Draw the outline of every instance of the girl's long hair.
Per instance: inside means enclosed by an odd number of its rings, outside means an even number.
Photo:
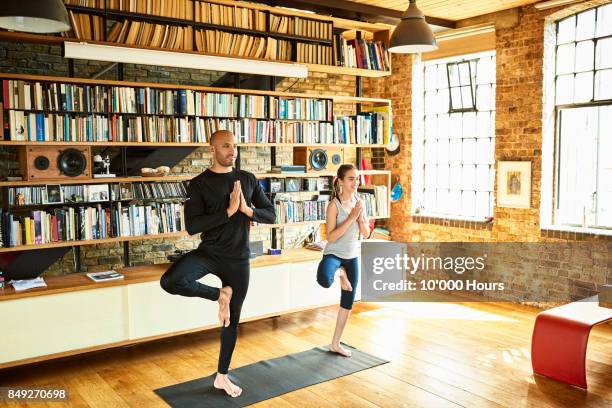
[[[332,190],[331,199],[339,198],[340,192],[339,180],[343,180],[347,172],[352,170],[356,170],[356,167],[352,164],[343,164],[338,168],[336,177],[334,178]]]

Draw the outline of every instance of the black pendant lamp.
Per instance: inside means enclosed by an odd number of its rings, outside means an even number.
[[[54,33],[67,31],[71,28],[67,11],[62,0],[5,0],[0,7],[0,27],[11,30],[35,33]]]
[[[391,37],[389,51],[396,53],[421,53],[438,49],[436,40],[432,30],[426,21],[423,13],[416,7],[416,0],[410,0],[408,8],[404,14],[401,21],[395,29]]]

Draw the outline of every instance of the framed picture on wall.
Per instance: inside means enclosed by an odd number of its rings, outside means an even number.
[[[531,162],[527,161],[502,161],[498,163],[498,196],[497,204],[499,207],[522,208],[530,208],[531,192]]]

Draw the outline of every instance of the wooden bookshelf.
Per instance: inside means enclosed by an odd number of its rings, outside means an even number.
[[[28,81],[53,82],[67,83],[81,85],[103,85],[123,87],[146,88],[151,88],[171,90],[176,90],[180,89],[216,93],[223,93],[288,97],[320,99],[329,99],[335,102],[368,104],[375,105],[390,105],[391,100],[387,99],[377,98],[358,97],[342,95],[334,95],[315,93],[312,94],[304,93],[258,90],[215,87],[194,85],[172,84],[149,82],[144,82],[109,80],[53,76],[8,73],[0,72],[0,79],[11,79]]]
[[[154,26],[175,27],[185,31],[180,36],[181,45],[172,43],[172,47],[156,49],[188,52],[198,49],[196,38],[200,29],[242,36],[246,35],[264,39],[266,43],[265,50],[270,45],[268,40],[285,41],[292,49],[287,59],[282,59],[279,55],[269,56],[268,60],[294,62],[298,61],[296,50],[298,44],[324,45],[324,51],[332,54],[337,46],[335,36],[340,36],[351,40],[357,38],[387,44],[393,26],[384,24],[374,24],[331,17],[275,7],[236,1],[215,0],[209,1],[195,0],[187,3],[193,8],[184,14],[172,16],[114,9],[106,2],[101,3],[100,8],[84,7],[76,5],[66,5],[71,15],[71,25],[79,27],[75,32],[79,35],[74,40],[95,43],[103,43],[108,45],[141,43],[137,48],[146,49],[149,44],[160,44],[161,35],[153,36]],[[200,21],[197,5],[211,4],[234,10],[247,10],[247,13],[257,14],[253,21],[257,20],[257,29],[242,27],[242,24],[225,24]],[[307,61],[310,71],[374,77],[390,75],[391,70],[360,69],[337,65],[336,56],[332,56],[332,64],[321,64],[324,52],[309,54]],[[14,33],[6,31],[0,31],[0,40],[61,44],[71,39],[63,36]],[[306,30],[300,35],[275,29],[272,25],[272,21],[278,18],[288,20],[291,30]],[[124,30],[118,28],[114,30],[117,35],[122,35],[121,42],[107,42],[109,33],[107,28],[110,21],[115,21],[117,25],[126,25]],[[126,31],[131,31],[127,25],[131,22],[137,23],[134,29],[138,34],[132,36],[128,42]],[[246,51],[235,49],[239,55],[230,53],[221,55],[235,57],[239,64]],[[91,27],[91,17],[96,19],[96,30]],[[79,18],[80,15],[88,15],[87,22]],[[370,60],[380,65],[380,61],[373,56]],[[251,17],[247,17],[248,26],[252,25]],[[215,55],[209,52],[198,52],[200,54]],[[391,58],[383,58],[389,65]],[[234,13],[239,20],[238,13]]]
[[[333,114],[334,104],[358,104],[363,112],[385,111],[384,128],[379,140],[386,140],[391,128],[391,103],[389,99],[370,98],[336,95],[323,95],[237,89],[213,87],[106,80],[0,73],[0,79],[13,82],[8,91],[11,103],[4,103],[4,110],[16,118],[15,123],[25,123],[25,117],[32,114],[49,118],[48,126],[54,139],[64,139],[64,133],[76,135],[77,141],[1,140],[0,145],[54,144],[69,144],[99,146],[203,146],[209,143],[195,140],[206,140],[220,121],[232,126],[240,120],[252,121],[251,126],[264,122],[275,123],[297,123],[297,129],[274,125],[276,130],[270,133],[271,127],[260,133],[260,127],[253,128],[245,134],[240,146],[270,147],[279,146],[307,146],[332,147],[340,145],[347,147],[384,147],[383,143],[338,143],[342,140],[363,141],[358,134],[345,140],[337,131],[336,121],[340,120],[342,129],[348,129],[347,120],[354,122],[358,119]],[[168,113],[157,108],[159,114],[149,107],[145,112],[143,99],[136,105],[138,98],[161,97],[154,92],[170,91],[182,96],[180,105],[172,106],[176,113]],[[75,86],[70,91],[75,97],[85,92],[81,87],[94,86],[103,88],[95,90],[96,99],[91,98],[97,108],[85,111],[84,99],[78,105],[73,101],[67,106],[61,106],[60,85]],[[208,102],[197,109],[198,99],[211,97],[232,101],[238,96],[250,99],[246,106],[261,106],[252,117],[242,117],[243,109],[233,102],[219,111],[210,109]],[[49,94],[56,103],[48,106],[41,101],[47,99],[47,92],[41,87],[36,89],[43,93],[29,105],[21,99],[23,94],[29,95],[23,84],[32,87],[31,92],[36,95],[33,89],[36,84],[55,85]],[[281,116],[281,105],[290,106],[293,99],[302,100],[302,106],[310,108],[313,116],[297,114],[295,119]],[[162,118],[166,127],[160,138],[175,138],[165,142],[147,141],[158,137],[152,129],[160,125]],[[136,121],[141,125],[143,141],[138,141],[134,129],[126,127],[129,121]],[[269,140],[269,135],[274,134],[274,140],[298,140],[301,128],[304,139],[298,143],[288,142],[252,142],[256,140]],[[111,94],[113,98],[134,104],[131,109],[113,108]],[[179,126],[187,131],[180,136],[168,130],[168,124],[178,130]],[[84,124],[100,123],[98,130],[92,126],[90,132],[82,131]],[[74,115],[76,122],[63,122],[66,115]],[[99,140],[106,137],[114,138],[114,131],[119,141]],[[311,143],[318,140],[336,143]],[[17,106],[16,95],[20,95],[20,102]],[[56,133],[61,121],[61,133]],[[146,89],[144,96],[138,92]],[[145,132],[149,125],[152,130]],[[313,128],[311,124],[321,124]],[[176,141],[179,137],[185,141]],[[30,140],[34,137],[30,132]],[[360,116],[358,120],[365,120]]]

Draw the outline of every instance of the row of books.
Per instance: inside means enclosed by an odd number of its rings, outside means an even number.
[[[281,40],[277,40],[273,38],[267,38],[267,44],[266,51],[264,57],[265,59],[274,60],[291,61],[293,57],[293,44],[289,41]]]
[[[262,58],[266,57],[266,46],[269,39],[265,37],[260,37],[243,34],[237,34],[216,30],[201,29],[196,31],[195,36],[196,50],[205,53],[230,55],[253,58]]]
[[[111,87],[109,91],[110,108],[112,112],[121,113],[200,116],[209,117],[236,117],[265,118],[269,97],[257,95],[243,95],[203,92],[191,90],[167,90],[151,88]]]
[[[110,211],[104,209],[100,204],[92,207],[69,207],[57,208],[52,211],[42,211],[38,210],[32,211],[26,216],[20,216],[10,212],[2,212],[3,247],[11,247],[23,245],[44,244],[55,242],[70,241],[90,239],[103,239],[109,237]]]
[[[318,143],[331,144],[335,143],[348,144],[377,144],[385,142],[384,133],[388,133],[387,124],[382,118],[382,114],[365,113],[353,116],[339,117],[333,122],[299,122],[247,119],[190,118],[167,116],[130,116],[114,115],[110,118],[97,115],[72,117],[68,114],[54,114],[32,113],[11,110],[5,134],[6,140],[19,141],[62,142],[99,142],[208,143],[213,132],[223,129],[231,130],[237,137],[240,143],[295,143],[314,144]]]
[[[263,11],[233,6],[195,1],[195,21],[209,24],[225,26],[265,32],[266,28],[266,13]]]
[[[379,41],[368,41],[361,39],[346,40],[339,33],[335,38],[333,45],[335,60],[329,63],[337,66],[386,71],[390,70],[389,54],[384,44]]]
[[[65,5],[70,5],[83,7],[96,8],[104,8],[105,6],[106,0],[64,0]]]
[[[109,121],[108,117],[99,115],[81,116],[72,117],[68,114],[60,114],[30,113],[22,111],[9,110],[8,113],[8,121],[4,129],[4,139],[15,141],[37,141],[41,142],[54,141],[70,141],[74,142],[79,141],[96,142],[109,141]]]
[[[69,10],[69,19],[73,30],[61,33],[63,37],[74,38],[81,40],[85,40],[104,41],[106,32],[104,22],[104,18],[100,16],[80,13],[75,13]]]
[[[357,115],[343,116],[336,117],[334,121],[334,134],[338,136],[339,143],[358,144],[378,144],[389,143],[385,138],[386,135],[388,140],[388,123],[385,118],[386,114],[378,112],[363,112]]]
[[[141,14],[145,14],[169,17],[180,19],[193,19],[193,0],[64,0],[64,3],[68,5],[92,8],[115,10]]]
[[[284,223],[288,223],[310,221],[325,220],[326,211],[328,200],[316,200],[294,201],[288,199],[280,198],[274,201],[276,216],[275,223],[279,224]]]
[[[314,64],[333,65],[333,47],[325,45],[313,44],[300,43],[298,42],[296,47],[297,51],[297,62]]]
[[[267,117],[268,105],[271,101],[273,105],[272,117],[276,116],[277,107],[280,103],[284,109],[280,114],[281,118],[290,116],[293,111],[298,111],[294,116],[300,118],[308,114],[307,110],[321,112],[317,115],[325,118],[326,110],[333,110],[332,101],[307,98],[292,98],[293,102],[278,102],[278,97],[270,96],[202,92],[188,89],[170,90],[145,87],[141,88],[94,85],[81,85],[61,83],[31,82],[20,80],[2,80],[2,89],[4,108],[9,109],[96,113],[125,113],[144,114],[263,118]]]
[[[270,113],[269,117],[275,119],[287,119],[308,120],[333,121],[333,101],[325,99],[299,98],[270,97]]]
[[[184,208],[183,203],[163,203],[155,202],[144,205],[130,205],[124,208],[119,201],[114,207],[116,221],[114,225],[116,229],[116,236],[136,236],[152,234],[159,234],[183,231],[185,229]]]
[[[193,0],[106,0],[106,7],[111,10],[116,10],[141,14],[145,14],[169,17],[179,19],[193,19]],[[103,8],[103,4],[96,7]]]
[[[196,120],[197,124],[203,123],[204,127],[205,135],[209,135],[219,129],[226,129],[232,131],[238,138],[238,143],[305,143],[309,144],[316,143],[334,143],[333,127],[331,123],[303,122],[287,122],[255,120],[248,119],[236,120],[228,120],[211,119],[207,120]],[[202,134],[200,128],[198,128],[198,134]]]
[[[102,113],[108,110],[107,103],[109,88],[101,85],[80,85],[50,82],[32,82],[20,80],[5,80],[1,82],[4,107],[8,109],[37,110],[66,111],[73,111],[93,113]]]
[[[134,183],[94,184],[72,185],[50,184],[42,186],[12,187],[8,188],[8,201],[11,206],[39,205],[91,202],[109,202],[109,193],[112,200],[122,200],[167,199],[184,198],[188,195],[184,182],[136,182]]]
[[[386,185],[378,185],[376,186],[369,186],[360,188],[358,193],[360,197],[364,202],[367,216],[370,217],[384,217],[388,216],[388,190]]]
[[[318,39],[328,40],[332,40],[332,34],[333,26],[331,22],[306,19],[295,16],[283,16],[271,14],[270,17],[270,31],[276,33],[285,34]]]
[[[150,23],[139,21],[125,20],[121,22],[116,22],[111,28],[107,37],[107,41],[121,44],[142,46],[160,48],[175,50],[182,50],[193,51],[194,28],[190,26],[180,26]]]
[[[72,207],[63,207],[48,211],[35,210],[24,216],[0,209],[0,216],[2,232],[1,246],[9,247],[67,241],[104,239],[114,237],[136,236],[177,232],[184,230],[185,226],[183,205],[179,203],[163,203],[155,202],[144,205],[136,205],[122,206],[120,201],[110,208],[103,208],[100,203],[94,206]]]

